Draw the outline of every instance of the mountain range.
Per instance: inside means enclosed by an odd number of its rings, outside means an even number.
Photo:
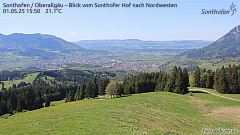
[[[171,41],[145,41],[137,39],[126,39],[122,40],[116,39],[111,39],[109,40],[84,40],[76,42],[73,42],[76,44],[82,47],[88,49],[101,50],[114,51],[112,52],[121,51],[147,51],[149,52],[158,50],[162,50],[177,49],[180,51],[182,51],[184,49],[189,50],[187,49],[201,48],[206,46],[213,42],[212,41],[198,40],[191,40]]]
[[[240,25],[239,25],[235,27],[226,34],[211,44],[201,49],[190,50],[179,54],[174,57],[177,58],[184,58],[188,59],[201,58],[207,58],[221,56],[227,57],[230,56],[236,56],[240,55]]]
[[[85,49],[78,46],[73,43],[69,42],[66,41],[62,39],[52,35],[42,34],[36,33],[38,34],[31,34],[13,33],[15,34],[6,35],[0,34],[0,46],[1,48],[16,49],[33,49],[48,50],[55,51],[74,50],[85,50]]]

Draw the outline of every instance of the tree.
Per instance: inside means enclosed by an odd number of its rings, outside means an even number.
[[[130,94],[131,90],[131,87],[130,86],[126,84],[124,87],[124,94],[126,95],[130,95],[131,93]]]
[[[6,102],[2,99],[0,103],[0,115],[6,114],[7,112],[7,106]]]
[[[173,92],[174,88],[176,83],[175,82],[178,74],[178,70],[176,66],[173,68],[173,70],[170,74],[167,79],[167,83],[165,89],[165,91],[169,92]]]
[[[0,82],[2,83],[2,89],[0,90],[4,90],[4,82]]]
[[[17,88],[16,84],[13,83],[12,88],[14,88],[12,89]]]
[[[119,95],[121,97],[122,94],[124,94],[124,87],[122,83],[117,83],[117,90],[116,95]]]
[[[44,100],[45,100],[44,104],[45,102],[45,107],[49,107],[50,105],[50,101],[47,95],[44,95]]]
[[[23,110],[22,105],[22,98],[23,97],[19,96],[17,102],[17,106],[16,111],[19,112]]]
[[[73,90],[69,90],[66,95],[66,99],[65,102],[69,102],[74,101],[74,95]]]
[[[98,96],[98,89],[97,80],[95,76],[92,83],[92,92],[91,97],[94,98]]]
[[[182,73],[183,79],[183,87],[182,85],[183,90],[183,94],[188,93],[189,79],[187,68],[184,68]]]
[[[223,93],[224,94],[228,93],[228,86],[226,77],[226,73],[224,67],[222,66],[221,70],[220,68],[219,81],[218,79],[219,83],[218,81],[219,86],[217,90],[219,93]]]
[[[7,101],[7,109],[8,113],[12,114],[13,112],[13,102],[12,97],[9,97]]]
[[[98,89],[99,95],[105,95],[106,94],[105,91],[104,83],[101,79],[98,84]]]
[[[110,94],[111,98],[114,98],[115,94],[116,96],[117,90],[117,83],[114,81],[113,81],[109,83],[106,89],[109,96]]]
[[[80,100],[80,87],[77,87],[77,89],[74,97],[74,101]]]
[[[37,90],[35,101],[35,109],[38,109],[43,107],[43,100],[42,95],[40,91],[41,90]]]
[[[236,94],[237,94],[238,88],[239,87],[238,84],[239,86],[238,81],[238,73],[237,69],[235,65],[232,65],[234,66],[230,69],[228,69],[229,75],[228,79],[229,87],[229,93]]]
[[[85,91],[85,98],[88,98],[88,100],[91,96],[92,90],[92,86],[90,80],[91,79],[88,79]]]
[[[214,83],[213,88],[217,90],[218,88],[219,90],[220,83],[219,82],[220,72],[218,68],[217,67],[214,77]]]
[[[26,102],[26,105],[28,110],[33,110],[35,106],[35,99],[36,95],[34,91],[32,85],[31,87],[27,87],[26,98],[25,96],[26,100],[25,98]]]
[[[203,67],[202,74],[206,73],[206,69],[204,68]]]
[[[213,87],[214,79],[213,81],[214,72],[213,74],[212,70],[208,70],[207,72],[208,74],[206,84],[206,88],[208,88],[212,89]]]
[[[200,71],[199,66],[194,73],[194,86],[192,87],[200,87]]]
[[[174,87],[173,92],[176,93],[180,94],[181,93],[182,94],[183,93],[183,89],[182,86],[183,88],[183,83],[182,70],[181,71],[180,66],[178,69],[176,78]]]
[[[82,84],[80,87],[80,100],[84,99],[85,97],[85,92],[86,84]]]
[[[201,76],[201,82],[200,87],[202,88],[206,88],[207,80],[208,76],[211,76],[209,74],[205,72],[205,74],[204,72]]]

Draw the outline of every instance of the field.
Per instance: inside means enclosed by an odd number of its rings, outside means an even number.
[[[240,132],[240,119],[238,114],[240,113],[240,102],[225,99],[208,94],[192,90],[193,96],[190,96],[190,94],[182,95],[171,93],[162,92],[137,94],[125,97],[112,99],[108,98],[102,100],[94,99],[65,103],[62,101],[51,102],[52,106],[50,107],[18,114],[8,117],[8,119],[0,118],[0,134],[99,134],[177,134],[190,134],[195,135],[202,134],[202,129],[238,129]]]
[[[4,87],[8,89],[10,86],[11,88],[13,84],[17,84],[16,85],[23,81],[24,82],[28,83],[32,83],[35,78],[36,78],[39,73],[37,71],[36,73],[28,74],[27,77],[26,77],[21,80],[15,80],[11,81],[11,83],[8,82],[10,81],[1,81],[4,82]]]

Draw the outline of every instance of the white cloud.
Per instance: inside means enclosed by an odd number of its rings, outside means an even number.
[[[77,32],[70,32],[71,35],[77,34]]]

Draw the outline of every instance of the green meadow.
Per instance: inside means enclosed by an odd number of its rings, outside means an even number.
[[[16,85],[23,81],[24,82],[28,83],[32,83],[35,78],[36,78],[39,73],[38,72],[30,74],[29,74],[24,78],[20,80],[15,80],[11,81],[11,83],[8,81],[1,81],[4,82],[4,87],[8,89],[10,86],[11,88],[13,84],[17,84]]]
[[[192,96],[189,94],[184,95],[162,92],[157,92],[137,94],[120,98],[90,99],[85,99],[80,101],[64,103],[64,100],[60,101],[52,102],[50,107],[40,109],[23,113],[19,113],[11,116],[10,117],[0,118],[0,134],[10,134],[8,135],[17,134],[64,134],[94,134],[98,135],[105,134],[137,134],[135,135],[144,134],[180,134],[195,135],[202,134],[202,129],[236,129],[240,132],[240,122],[239,117],[236,121],[237,117],[233,120],[229,117],[222,119],[221,113],[219,112],[219,108],[227,110],[232,110],[240,111],[240,102],[225,99],[204,93],[199,93],[196,91],[192,91]],[[226,114],[230,116],[235,115],[231,113],[240,113],[238,112],[227,111]]]

